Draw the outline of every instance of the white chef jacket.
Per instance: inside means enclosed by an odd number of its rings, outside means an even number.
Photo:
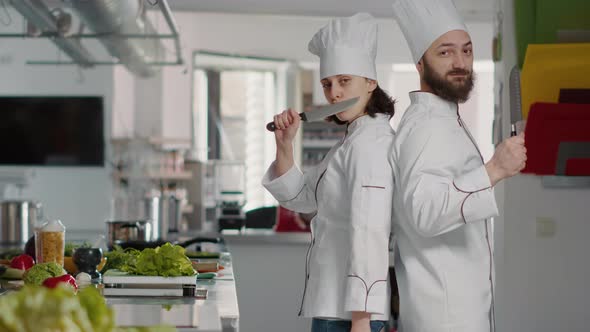
[[[475,142],[459,116],[457,104],[445,100],[433,94],[424,92],[411,92],[411,104],[404,115],[399,127],[392,155],[396,179],[394,201],[394,230],[396,234],[397,248],[395,265],[400,297],[400,332],[489,332],[492,324],[491,309],[493,298],[493,266],[491,228],[489,218],[497,215],[498,211],[491,185],[480,153]]]
[[[388,279],[388,246],[391,229],[391,211],[393,187],[393,173],[389,164],[389,157],[393,142],[394,132],[389,123],[389,115],[377,114],[374,118],[367,115],[358,118],[351,123],[343,140],[335,145],[320,164],[304,174],[295,166],[278,178],[273,177],[273,164],[264,176],[263,184],[284,207],[302,213],[317,212],[311,223],[312,238],[306,261],[306,279],[300,314],[306,317],[317,317],[350,320],[352,311],[363,311],[372,313],[371,320],[388,320],[390,313],[390,287]]]

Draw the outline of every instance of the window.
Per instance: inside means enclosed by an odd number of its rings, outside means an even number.
[[[197,159],[202,161],[211,160],[242,161],[245,167],[245,184],[244,193],[246,202],[245,211],[267,205],[273,205],[277,203],[260,184],[265,170],[275,158],[274,136],[265,130],[265,126],[277,112],[287,107],[289,78],[292,64],[285,60],[236,56],[206,52],[194,53],[193,108],[196,132],[193,133],[197,149]]]

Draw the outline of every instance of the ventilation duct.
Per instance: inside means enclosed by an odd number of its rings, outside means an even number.
[[[46,5],[40,0],[12,0],[11,2],[12,6],[32,24],[39,29],[45,32],[57,33],[58,29],[57,20]],[[65,38],[57,34],[57,36],[51,39],[57,46],[82,67],[87,68],[92,66],[95,60],[88,50],[82,46],[78,40],[70,38]]]
[[[156,73],[157,67],[149,64],[160,61],[165,55],[163,46],[158,38],[153,38],[157,33],[153,26],[145,16],[145,9],[143,5],[143,0],[94,0],[90,1],[72,1],[71,5],[79,14],[83,22],[92,30],[99,35],[99,39],[104,45],[110,54],[115,57],[133,73],[142,77],[149,77]],[[116,35],[146,35],[146,38],[128,38]]]

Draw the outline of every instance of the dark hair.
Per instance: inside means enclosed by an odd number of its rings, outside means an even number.
[[[394,105],[395,101],[387,92],[382,89],[377,85],[370,98],[366,106],[365,112],[371,117],[375,117],[375,114],[380,113],[389,114],[390,118],[394,116],[395,110]],[[329,122],[333,122],[340,125],[346,124],[347,122],[339,120],[335,114],[325,119]]]

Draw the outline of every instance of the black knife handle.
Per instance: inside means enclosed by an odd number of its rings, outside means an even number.
[[[276,128],[274,122],[275,121],[267,123],[266,128],[268,131],[273,132],[277,129]]]
[[[511,132],[510,136],[512,137],[517,136],[516,126],[515,124],[511,124]]]
[[[275,127],[274,121],[267,123],[266,128],[268,131],[273,132],[276,130],[276,125]],[[303,121],[307,121],[307,117],[306,117],[305,113],[299,113],[300,119]]]

